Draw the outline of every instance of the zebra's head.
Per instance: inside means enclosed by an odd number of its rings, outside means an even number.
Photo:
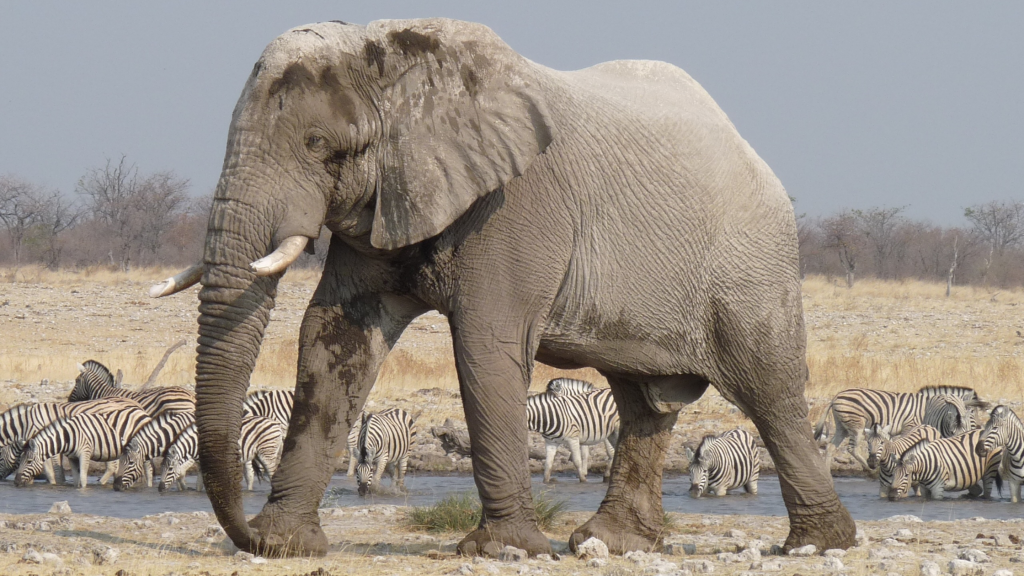
[[[709,465],[705,453],[709,444],[715,440],[715,436],[709,435],[704,437],[695,452],[686,451],[690,461],[690,470],[691,484],[689,493],[692,498],[698,498],[704,494],[708,488],[709,478]]]
[[[1020,421],[1010,409],[1003,405],[998,405],[990,412],[990,417],[983,430],[975,447],[976,454],[982,458],[987,458],[989,454],[997,448],[1005,446],[1007,439],[1007,434],[1012,422],[1019,425]]]
[[[893,501],[909,496],[912,483],[922,464],[921,454],[931,443],[926,439],[918,442],[911,447],[899,458],[893,471],[891,485],[888,494],[888,500]]]
[[[92,360],[88,360],[83,364],[78,366],[80,373],[76,379],[75,385],[68,398],[68,402],[78,402],[92,399],[95,391],[105,386],[114,387],[115,380],[109,369],[99,362]]]
[[[944,393],[933,398],[929,402],[928,411],[936,410],[938,427],[942,437],[947,438],[969,432],[977,428],[972,409],[968,408],[962,398]]]
[[[14,482],[16,487],[24,487],[32,484],[36,476],[43,472],[44,464],[46,459],[41,456],[31,441],[22,454],[20,464],[15,474]]]
[[[357,464],[355,474],[358,487],[358,492],[360,496],[366,496],[371,490],[373,481],[374,471],[372,464],[361,462]]]
[[[127,490],[140,480],[144,473],[143,467],[146,463],[142,451],[135,442],[131,442],[124,450],[118,460],[118,471],[115,475],[113,485],[115,491]]]
[[[891,425],[879,426],[877,423],[874,427],[865,429],[865,433],[868,445],[868,457],[867,462],[870,469],[877,469],[885,451],[891,439]]]
[[[22,453],[22,444],[17,441],[0,446],[0,480],[5,479],[18,468],[18,461]]]
[[[165,491],[168,487],[173,486],[180,478],[184,477],[186,473],[193,463],[191,458],[183,454],[178,445],[172,445],[168,450],[163,460],[160,481],[158,489],[161,492]]]

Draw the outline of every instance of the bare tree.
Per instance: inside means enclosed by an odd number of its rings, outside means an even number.
[[[47,253],[56,246],[57,236],[75,222],[77,216],[71,206],[59,191],[47,189],[12,176],[0,177],[0,219],[6,230],[12,246],[16,265],[20,265],[28,243],[43,244],[43,252]]]
[[[906,245],[906,237],[900,234],[899,227],[905,223],[905,218],[901,215],[907,206],[889,208],[872,208],[865,210],[854,210],[853,214],[857,219],[859,231],[863,236],[871,252],[875,267],[875,273],[880,278],[888,278],[895,275],[888,272],[893,268],[894,260],[900,259],[905,251]]]
[[[994,201],[983,204],[974,205],[965,209],[964,215],[972,224],[975,231],[991,246],[991,251],[997,255],[1002,256],[1007,248],[1019,245],[1024,237],[1024,202],[1013,200],[1008,201]]]
[[[148,253],[155,254],[162,238],[176,216],[186,205],[188,180],[178,178],[171,172],[162,172],[141,178],[135,164],[129,164],[124,155],[116,165],[109,159],[103,169],[93,169],[80,179],[77,188],[78,193],[85,197],[94,218],[105,224],[117,241],[117,246],[111,250],[111,260],[116,252],[121,270],[130,270],[133,256]]]
[[[40,247],[40,256],[48,268],[55,269],[59,267],[63,250],[63,232],[75,226],[82,214],[80,207],[75,204],[58,191],[54,191],[47,196],[43,198],[37,216],[37,223],[33,231],[33,243]]]
[[[858,254],[861,248],[860,234],[856,215],[847,209],[840,213],[822,220],[821,227],[824,238],[824,248],[835,250],[841,264],[845,272],[847,287],[851,289],[855,281]]]

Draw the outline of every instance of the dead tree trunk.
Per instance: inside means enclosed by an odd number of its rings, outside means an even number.
[[[169,357],[173,352],[187,343],[187,339],[182,339],[170,347],[168,349],[160,361],[153,370],[145,383],[140,388],[141,391],[154,385],[160,372],[165,365]]]
[[[946,297],[948,298],[951,293],[951,288],[954,278],[955,270],[957,266],[958,252],[958,236],[954,236],[953,258],[948,273],[947,278]]]

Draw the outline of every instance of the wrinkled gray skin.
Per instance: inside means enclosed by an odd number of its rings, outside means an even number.
[[[794,215],[784,188],[703,89],[681,70],[659,62],[610,62],[576,72],[558,72],[525,60],[482,25],[435,19],[350,25],[324,22],[291,30],[270,43],[255,66],[233,114],[205,246],[196,385],[201,468],[218,520],[238,547],[269,555],[323,555],[328,546],[316,512],[337,458],[388,352],[411,320],[432,308],[448,316],[473,455],[474,473],[484,510],[480,526],[458,545],[463,554],[492,554],[509,544],[534,554],[551,552],[549,541],[537,528],[527,463],[526,392],[535,360],[561,367],[593,366],[608,378],[620,411],[622,430],[606,498],[595,515],[572,535],[571,545],[596,535],[618,552],[657,546],[662,528],[661,483],[663,460],[680,407],[699,398],[710,382],[754,420],[777,466],[792,526],[786,547],[846,548],[854,543],[855,524],[839,502],[811,436],[803,394],[807,373]],[[268,504],[249,524],[243,515],[237,440],[243,400],[274,300],[279,276],[256,277],[249,266],[291,235],[317,236],[323,223],[334,233],[322,278],[301,323],[295,408]]]

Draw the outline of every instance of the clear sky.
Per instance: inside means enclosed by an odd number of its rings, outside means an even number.
[[[71,193],[83,173],[125,153],[144,172],[171,170],[191,180],[194,194],[211,191],[219,175],[231,111],[256,58],[271,39],[293,26],[333,18],[358,23],[384,18],[443,16],[485,23],[525,57],[556,69],[576,69],[611,59],[636,58],[664,60],[684,68],[706,88],[797,200],[797,211],[819,216],[843,208],[909,205],[907,215],[947,225],[962,223],[963,208],[973,203],[1024,197],[1024,2],[786,2],[503,1],[378,0],[371,2],[201,2],[5,2],[0,5],[0,171]]]

